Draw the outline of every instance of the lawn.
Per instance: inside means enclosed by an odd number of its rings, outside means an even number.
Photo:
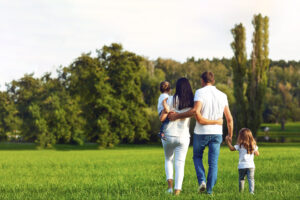
[[[285,130],[281,130],[281,128],[280,124],[270,123],[265,123],[260,126],[263,127],[269,127],[269,129],[270,129],[268,133],[266,133],[261,129],[258,133],[257,138],[258,136],[258,140],[262,141],[266,140],[264,138],[267,134],[270,138],[270,141],[273,142],[300,142],[300,122],[287,122],[285,126]]]
[[[209,199],[208,195],[198,195],[197,190],[197,183],[192,158],[192,148],[189,149],[186,161],[185,174],[181,196],[177,197],[165,194],[166,186],[164,170],[164,158],[162,146],[156,145],[140,145],[120,146],[113,149],[100,150],[94,145],[88,145],[79,148],[72,146],[58,145],[56,150],[35,150],[34,144],[23,145],[0,144],[0,199],[118,199]],[[218,181],[214,189],[214,196],[210,199],[300,199],[300,143],[291,144],[258,144],[261,155],[255,158],[256,170],[255,174],[256,188],[255,196],[251,196],[246,189],[242,195],[238,191],[238,175],[237,168],[238,152],[230,152],[224,145],[221,149],[219,164]],[[207,149],[204,155],[207,159]]]

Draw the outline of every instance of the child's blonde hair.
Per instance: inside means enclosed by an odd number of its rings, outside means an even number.
[[[168,81],[164,81],[160,83],[160,90],[162,93],[167,92],[169,92],[171,88],[170,87],[170,83]]]
[[[253,137],[251,130],[247,128],[242,128],[239,132],[239,133],[238,137],[237,142],[240,147],[243,145],[246,150],[247,150],[247,154],[251,154],[253,153],[256,146],[256,142],[254,138]]]

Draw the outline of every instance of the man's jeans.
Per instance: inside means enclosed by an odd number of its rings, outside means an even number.
[[[205,174],[205,170],[203,164],[203,153],[206,146],[208,146],[209,150],[208,155],[208,161],[209,167],[207,179],[207,193],[211,194],[217,179],[218,165],[218,160],[220,149],[220,145],[222,141],[222,135],[202,135],[194,134],[193,141],[193,159],[197,177],[199,185],[203,182],[206,182]]]
[[[254,170],[256,169],[252,168],[246,168],[244,169],[239,169],[239,191],[242,192],[243,192],[244,189],[245,177],[247,175],[249,186],[249,191],[250,193],[254,193]]]

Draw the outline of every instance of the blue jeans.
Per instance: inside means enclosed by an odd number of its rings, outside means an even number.
[[[167,117],[162,123],[160,128],[160,132],[158,133],[164,133],[164,130],[168,123],[169,123],[169,119]],[[159,118],[160,116],[162,112],[160,112],[159,114]]]
[[[205,182],[206,184],[205,170],[203,164],[203,153],[206,146],[208,146],[209,150],[208,155],[208,163],[209,167],[207,179],[207,189],[207,193],[211,194],[214,186],[217,180],[218,164],[218,160],[220,149],[220,145],[222,141],[222,135],[202,135],[194,134],[193,141],[193,159],[197,177],[199,185],[203,182]]]
[[[242,192],[243,192],[244,189],[245,177],[247,175],[249,186],[249,191],[250,193],[254,193],[254,183],[255,185],[254,177],[254,173],[255,169],[253,168],[246,168],[242,169],[239,169],[239,191]]]

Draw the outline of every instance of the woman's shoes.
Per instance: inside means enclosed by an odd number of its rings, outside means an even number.
[[[166,193],[171,194],[173,194],[173,190],[174,189],[170,188],[166,191]],[[182,190],[175,190],[174,195],[179,195],[181,191]]]
[[[165,192],[171,194],[173,193],[173,189],[171,188],[170,188]]]
[[[180,195],[181,190],[175,190],[174,196],[175,194],[176,196]]]

